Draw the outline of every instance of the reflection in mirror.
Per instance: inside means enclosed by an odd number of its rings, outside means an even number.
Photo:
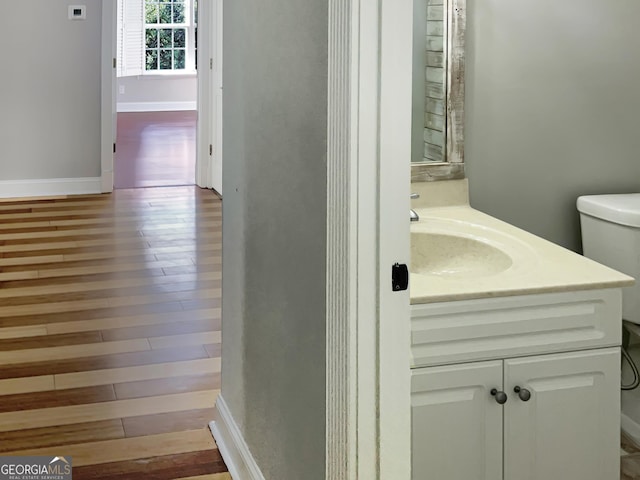
[[[413,129],[412,162],[443,162],[445,158],[445,111],[444,107],[446,87],[445,60],[445,45],[446,17],[444,9],[443,0],[414,0],[414,7],[413,96]]]
[[[414,0],[413,61],[412,154],[412,181],[422,181],[459,178],[464,178],[463,155],[464,39],[465,15],[465,0]]]

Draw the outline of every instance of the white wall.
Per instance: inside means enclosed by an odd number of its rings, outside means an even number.
[[[151,111],[182,110],[195,110],[197,106],[197,75],[193,75],[178,75],[174,76],[160,75],[147,75],[117,78],[117,111]]]
[[[267,480],[324,480],[325,454],[326,203],[327,69],[327,6],[325,2],[300,2],[296,0],[246,0],[224,4],[224,84],[223,277],[223,310],[222,395],[250,450]]]
[[[4,65],[0,80],[0,144],[2,148],[0,159],[0,196],[19,184],[31,194],[35,194],[31,182],[15,183],[22,180],[92,177],[100,177],[100,166],[101,0],[82,0],[87,7],[87,21],[71,21],[67,19],[69,1],[65,0],[21,0],[10,8],[3,8],[3,34],[5,39],[13,39],[5,46]]]
[[[640,27],[640,3],[635,0],[518,0],[468,1],[466,128],[465,154],[472,206],[572,249],[580,250],[579,221],[574,202],[579,195],[640,191],[640,134],[638,119],[640,112]]]

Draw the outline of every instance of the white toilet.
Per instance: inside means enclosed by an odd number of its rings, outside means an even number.
[[[640,291],[640,230],[640,194],[595,195],[578,197],[577,205],[580,215],[583,250],[585,256],[633,277],[637,279],[636,285],[623,289],[623,319],[631,324],[628,329],[635,332],[631,337],[631,345],[627,351],[636,365],[640,366]],[[634,390],[622,390],[622,410],[621,421],[622,429],[640,445],[640,386]],[[629,363],[623,361],[623,378],[626,384],[633,375]]]

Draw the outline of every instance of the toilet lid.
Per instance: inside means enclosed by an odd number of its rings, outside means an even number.
[[[620,194],[598,195],[582,196],[577,199],[577,208],[581,213],[605,220],[613,223],[636,227],[640,227],[640,193],[635,193],[631,194]]]

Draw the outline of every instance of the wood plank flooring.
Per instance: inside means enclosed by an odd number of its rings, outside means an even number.
[[[620,480],[636,480],[640,479],[640,447],[629,437],[622,433],[621,436],[621,473]]]
[[[220,386],[221,202],[212,192],[192,186],[175,187],[117,190],[112,194],[0,202],[0,454],[72,456],[74,479],[152,479],[231,480],[207,426]]]
[[[117,114],[117,146],[114,167],[114,182],[117,189],[126,188],[180,185],[193,185],[195,181],[197,111],[159,111],[157,112],[123,112]]]

